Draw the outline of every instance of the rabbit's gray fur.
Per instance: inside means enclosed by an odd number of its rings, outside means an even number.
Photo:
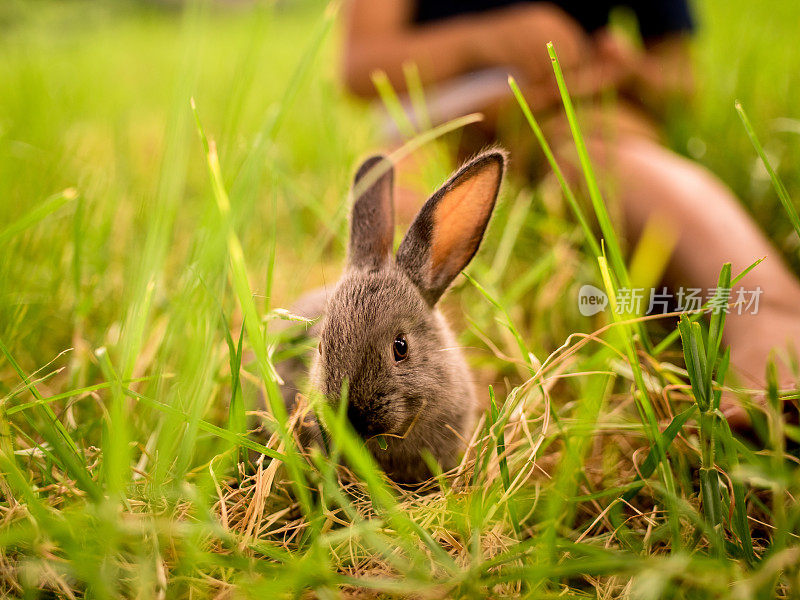
[[[393,169],[386,159],[378,156],[367,159],[355,175],[354,192],[359,194],[353,206],[347,269],[336,287],[328,292],[317,291],[302,298],[292,310],[308,317],[324,317],[309,333],[319,337],[319,352],[315,353],[310,376],[311,386],[332,402],[337,402],[345,380],[348,386],[348,417],[383,470],[397,482],[420,482],[431,475],[420,453],[427,449],[445,471],[454,467],[474,425],[478,404],[469,369],[450,329],[435,303],[477,250],[492,212],[505,166],[505,152],[491,149],[466,162],[424,205],[393,258]],[[296,372],[287,373],[284,366],[285,398],[290,407],[294,404]],[[408,357],[396,363],[392,344],[400,333],[408,342]],[[307,422],[300,435],[305,444],[320,436],[316,421]],[[382,433],[389,447],[383,451],[375,438]],[[439,244],[443,236],[449,245]]]

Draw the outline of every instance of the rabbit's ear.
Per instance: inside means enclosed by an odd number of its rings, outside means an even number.
[[[468,264],[478,249],[493,210],[503,174],[506,160],[504,151],[497,149],[480,154],[465,164],[437,191],[428,200],[420,211],[398,249],[397,262],[417,286],[426,300],[431,306],[435,304],[453,280]]]
[[[392,251],[394,232],[393,186],[394,170],[392,165],[386,157],[378,155],[366,159],[356,173],[352,189],[354,200],[351,216],[350,238],[348,262],[351,267],[362,268],[379,268],[389,260]]]

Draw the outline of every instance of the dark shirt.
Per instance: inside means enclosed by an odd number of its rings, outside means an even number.
[[[607,25],[611,9],[618,6],[629,7],[637,17],[641,34],[644,39],[655,39],[671,33],[691,31],[694,25],[692,17],[686,0],[555,0],[549,3],[561,8],[579,23],[587,32],[591,33]],[[418,24],[425,24],[460,15],[487,11],[517,4],[530,3],[519,0],[417,0],[414,22]]]

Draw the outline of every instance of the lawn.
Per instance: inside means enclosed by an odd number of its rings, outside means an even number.
[[[307,348],[281,332],[285,311],[300,294],[339,277],[346,249],[349,184],[359,160],[381,147],[381,119],[371,107],[349,97],[338,80],[341,27],[335,5],[308,1],[177,5],[127,1],[6,0],[0,11],[0,596],[129,598],[408,596],[414,597],[785,598],[800,596],[800,467],[793,452],[800,437],[773,409],[757,441],[734,436],[712,409],[711,377],[722,379],[714,332],[719,318],[702,317],[694,327],[673,317],[646,324],[657,346],[645,347],[638,322],[613,325],[608,313],[582,317],[576,299],[583,283],[607,288],[621,273],[592,254],[566,203],[516,176],[507,181],[482,250],[444,301],[488,402],[490,383],[495,404],[486,412],[460,468],[415,491],[386,481],[344,421],[333,420],[335,447],[330,454],[299,455],[284,414],[262,410],[262,399],[278,400],[274,365]],[[791,199],[800,196],[800,49],[797,44],[800,2],[695,1],[700,27],[693,48],[698,87],[695,105],[671,117],[667,130],[674,149],[709,167],[733,188],[795,269],[800,268],[800,242],[733,104],[739,99]],[[457,130],[425,143],[418,151],[428,162],[419,184],[432,191],[454,167]],[[257,418],[263,429],[247,432]]]

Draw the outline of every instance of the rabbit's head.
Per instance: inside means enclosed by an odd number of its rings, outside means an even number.
[[[470,375],[453,336],[435,305],[447,288],[477,252],[494,207],[505,164],[505,153],[500,150],[490,150],[469,161],[427,200],[393,256],[394,223],[393,190],[393,168],[386,158],[375,156],[364,162],[355,176],[347,270],[328,300],[320,337],[319,350],[312,368],[312,386],[335,403],[347,381],[348,416],[355,430],[366,439],[388,433],[390,449],[399,437],[407,442],[412,431],[434,444],[444,443],[450,429],[461,435],[472,422],[476,402]]]

